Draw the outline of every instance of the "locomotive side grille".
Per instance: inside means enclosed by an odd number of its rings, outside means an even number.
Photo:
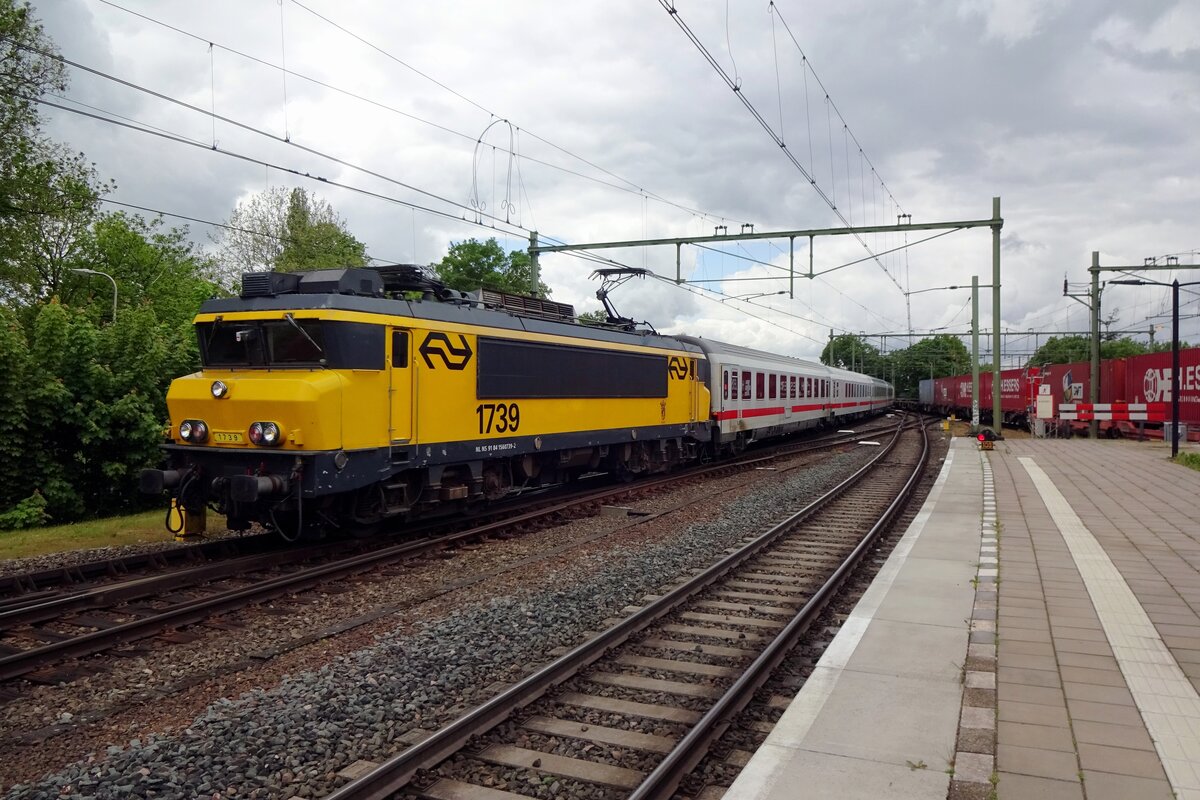
[[[242,284],[241,297],[249,297],[269,296],[272,294],[271,279],[271,274],[264,272],[258,272],[256,273],[244,273],[242,277]]]
[[[300,282],[300,276],[295,274],[272,272],[247,272],[242,274],[242,287],[241,294],[242,298],[253,297],[266,297],[295,292]]]
[[[476,295],[487,307],[499,308],[514,314],[556,321],[574,322],[576,316],[572,305],[530,296],[513,294],[481,288]]]

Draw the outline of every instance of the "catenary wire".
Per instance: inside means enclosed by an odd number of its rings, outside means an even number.
[[[224,44],[220,44],[187,30],[123,6],[110,0],[96,0],[107,6],[202,43],[301,80],[462,139],[474,142],[476,137],[355,92],[294,70],[284,68],[279,65]],[[725,221],[728,217],[694,208],[638,186],[634,183],[550,141],[518,127],[521,131],[554,149],[613,178],[620,183],[610,181],[523,153],[512,154],[519,159],[629,194],[646,195],[657,202],[703,218]]]
[[[659,0],[660,5],[667,11],[673,21],[693,44],[732,91],[790,162],[809,182],[812,188],[847,227],[852,227],[850,223],[837,207],[833,199],[818,184],[812,172],[804,167],[741,89],[741,85],[731,78],[681,17],[672,0]],[[898,289],[903,293],[903,288],[881,260],[875,258],[876,262]],[[873,253],[861,235],[855,234],[856,238],[868,253]]]

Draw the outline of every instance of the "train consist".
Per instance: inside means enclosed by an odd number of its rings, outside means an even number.
[[[1062,403],[1087,403],[1090,396],[1090,364],[1086,361],[1035,368],[1004,370],[999,377],[1003,424],[1025,426],[1034,418],[1039,392],[1048,396],[1053,418],[1057,417]],[[1099,404],[1170,404],[1172,399],[1171,352],[1160,352],[1124,358],[1102,360],[1100,366]],[[924,409],[945,415],[954,414],[969,418],[971,407],[971,374],[922,381],[919,385],[919,405]],[[1193,440],[1200,425],[1200,347],[1180,350],[1180,422],[1187,424]],[[984,422],[991,422],[992,373],[980,373],[980,410]],[[1100,421],[1101,434],[1112,437],[1135,433],[1138,423],[1127,420],[1114,419]],[[1063,423],[1065,429],[1086,430],[1088,422]],[[1146,423],[1146,430],[1161,430],[1162,424]]]
[[[167,396],[170,421],[164,468],[144,471],[140,488],[147,493],[167,493],[186,514],[190,533],[202,530],[206,507],[225,514],[233,530],[258,523],[290,537],[312,528],[368,529],[389,517],[411,518],[458,508],[596,471],[628,475],[659,472],[700,457],[741,451],[748,442],[880,411],[892,404],[892,387],[883,381],[814,363],[697,338],[576,325],[572,307],[543,300],[486,292],[470,295],[447,289],[414,267],[245,274],[240,297],[207,301],[195,320],[203,369],[173,382]]]

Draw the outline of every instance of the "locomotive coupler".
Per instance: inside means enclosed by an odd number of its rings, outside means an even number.
[[[229,478],[229,496],[236,503],[256,503],[261,496],[288,493],[290,484],[289,479],[275,475],[259,476],[251,475],[236,475]]]

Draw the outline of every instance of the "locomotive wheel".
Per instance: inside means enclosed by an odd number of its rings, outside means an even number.
[[[344,515],[343,523],[347,532],[357,538],[364,538],[375,535],[379,530],[385,517],[384,509],[387,502],[381,486],[367,486],[355,494],[348,513]]]

